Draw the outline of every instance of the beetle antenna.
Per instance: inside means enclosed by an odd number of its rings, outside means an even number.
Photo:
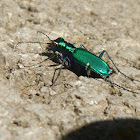
[[[50,43],[38,42],[19,42],[14,46],[14,50],[16,50],[16,47],[20,44],[25,43],[29,43],[42,44],[50,44]]]
[[[37,31],[37,33],[40,33],[46,36],[47,36],[48,39],[53,42],[53,40],[51,40],[49,36],[46,34],[40,31]]]
[[[18,42],[17,45],[24,43],[30,43],[43,44],[50,44],[50,43],[38,42]]]

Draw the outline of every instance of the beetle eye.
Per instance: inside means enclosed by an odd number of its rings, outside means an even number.
[[[58,46],[58,43],[53,41],[51,45],[53,45],[50,47],[54,47]]]
[[[58,43],[56,42],[53,43],[56,45],[58,45]]]

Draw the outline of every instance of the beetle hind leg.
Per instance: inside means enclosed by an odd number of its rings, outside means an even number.
[[[127,78],[131,80],[132,81],[136,81],[140,82],[140,81],[132,78],[121,72],[118,67],[117,67],[112,59],[106,50],[103,50],[99,56],[100,60],[105,52],[106,53],[108,57],[111,61],[113,65],[114,65],[118,72],[125,76]]]

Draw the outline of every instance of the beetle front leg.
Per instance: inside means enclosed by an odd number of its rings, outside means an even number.
[[[63,66],[66,60],[66,59],[65,57],[60,68],[59,67],[59,71],[57,76],[55,80],[54,81],[55,74],[57,69],[55,69],[52,80],[52,85],[51,85],[52,87],[57,80],[59,76]]]

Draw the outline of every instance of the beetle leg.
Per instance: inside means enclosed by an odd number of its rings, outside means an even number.
[[[88,62],[85,69],[87,71],[87,75],[90,76],[90,64]]]
[[[63,66],[66,60],[66,59],[65,57],[60,68],[59,67],[59,71],[57,76],[55,80],[54,81],[55,74],[57,69],[55,69],[52,80],[52,85],[51,85],[52,87],[57,80],[59,76]]]
[[[61,62],[61,65],[64,59],[62,54],[58,52],[55,52],[55,54],[57,57],[59,61],[60,64]]]
[[[40,65],[38,67],[42,66],[39,64],[41,64],[46,61],[53,58],[54,56],[55,55],[50,55],[52,56],[45,59],[44,60],[32,65],[26,66],[23,67],[32,67],[36,68],[37,65]]]
[[[82,44],[81,43],[80,48],[84,47],[83,48],[87,50],[85,46]]]
[[[130,92],[138,94],[138,92],[132,91],[124,87],[119,85],[116,83],[115,83],[106,77],[101,75],[101,77],[102,77],[108,81],[110,83],[115,86],[119,88],[127,91]]]
[[[105,52],[105,50],[103,50],[99,56],[99,58],[103,58],[102,57]]]
[[[102,57],[104,53],[106,53],[108,57],[111,61],[112,63],[115,67],[119,73],[120,73],[129,79],[133,81],[137,81],[140,82],[139,80],[136,80],[126,75],[120,71],[118,67],[117,67],[112,59],[106,50],[103,50],[99,56],[100,59]]]

